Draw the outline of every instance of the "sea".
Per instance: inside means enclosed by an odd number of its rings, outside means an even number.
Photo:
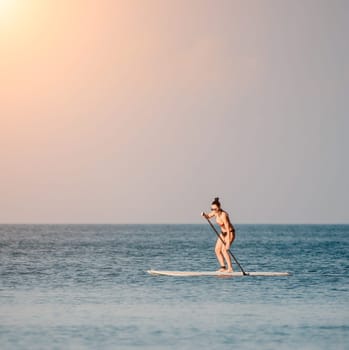
[[[212,276],[188,277],[152,276],[146,272],[150,270],[216,271],[219,267],[214,254],[215,232],[206,224],[107,225],[0,225],[0,350],[25,349],[197,349],[203,350],[236,349],[349,349],[349,225],[236,225],[237,237],[232,246],[231,251],[245,271],[287,271],[292,275],[284,277],[216,277]]]

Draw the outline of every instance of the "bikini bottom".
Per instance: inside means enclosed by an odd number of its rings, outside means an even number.
[[[230,231],[233,235],[233,236],[230,243],[232,243],[234,241],[235,237],[235,231],[233,230],[231,231]],[[227,233],[228,232],[225,232],[221,231],[222,236],[225,237],[226,237]]]

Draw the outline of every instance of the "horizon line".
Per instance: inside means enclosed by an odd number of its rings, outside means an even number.
[[[0,222],[0,225],[92,225],[153,225],[205,225],[205,223],[195,222],[16,222]],[[237,222],[232,225],[349,225],[349,222],[292,222],[294,223],[286,222],[258,222],[254,223],[246,222]]]

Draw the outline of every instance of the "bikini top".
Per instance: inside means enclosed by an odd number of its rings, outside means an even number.
[[[218,222],[216,223],[222,227],[224,227],[224,223],[218,223]]]

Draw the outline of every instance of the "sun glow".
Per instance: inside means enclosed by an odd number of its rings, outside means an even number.
[[[5,11],[8,11],[14,6],[16,1],[12,0],[0,0],[0,13],[3,14],[7,12]]]
[[[16,0],[0,0],[0,25],[2,21],[3,22],[9,21],[13,15],[18,4],[18,1]]]

